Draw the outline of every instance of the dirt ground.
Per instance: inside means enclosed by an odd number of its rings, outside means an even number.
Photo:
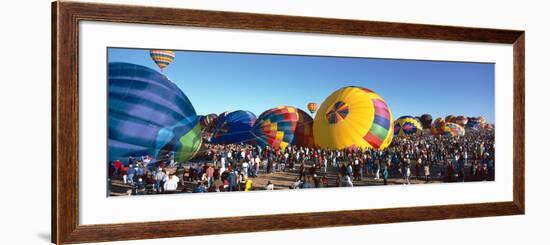
[[[264,173],[261,168],[258,177],[252,178],[251,179],[253,183],[253,190],[264,190],[269,180],[273,183],[276,190],[289,189],[291,186],[299,176],[299,166],[295,166],[295,169],[288,169],[285,171],[278,171],[271,173]],[[412,164],[411,171],[411,175],[410,184],[418,184],[439,183],[443,182],[441,178],[437,173],[440,173],[444,168],[444,166],[435,164],[430,170],[431,174],[427,182],[424,177],[423,168],[421,167],[419,172],[420,178],[417,178],[415,166]],[[124,184],[121,178],[116,178],[111,180],[110,196],[116,196],[127,195],[131,193],[135,195],[136,191],[129,184]],[[353,186],[368,186],[383,185],[383,179],[375,180],[373,175],[366,175],[360,180],[353,180]],[[338,168],[328,166],[326,176],[328,180],[328,187],[337,187],[336,181],[338,174]],[[196,182],[185,181],[181,181],[177,193],[191,193],[196,186]],[[388,185],[404,185],[406,181],[398,172],[394,172],[388,180]],[[155,194],[154,192],[148,191],[137,192],[141,194]],[[323,175],[322,170],[318,169],[316,173],[318,177]],[[464,167],[469,170],[469,164]]]

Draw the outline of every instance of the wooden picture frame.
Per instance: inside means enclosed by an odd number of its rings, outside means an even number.
[[[304,17],[179,9],[152,7],[97,4],[59,1],[52,4],[52,101],[52,176],[51,180],[52,190],[52,242],[58,244],[143,239],[228,233],[311,228],[446,219],[525,214],[524,184],[524,135],[525,89],[524,85],[525,31],[397,23]],[[234,217],[118,224],[92,225],[79,225],[79,38],[79,21],[97,21],[219,28],[241,29],[364,36],[494,43],[499,44],[513,44],[513,118],[513,201],[502,202],[378,209],[357,210]],[[140,233],[131,232],[137,228],[141,229]]]

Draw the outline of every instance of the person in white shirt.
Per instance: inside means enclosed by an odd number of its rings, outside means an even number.
[[[222,156],[220,160],[221,168],[221,169],[225,169],[226,167],[226,157],[224,156]]]
[[[270,181],[268,181],[268,183],[265,188],[267,189],[265,190],[274,190],[274,186],[272,182]]]
[[[164,184],[164,188],[165,192],[172,192],[172,193],[176,191],[178,186],[179,180],[179,178],[178,177],[173,175],[174,174],[169,174]]]
[[[242,171],[246,178],[247,176],[248,178],[249,163],[245,161],[245,162],[242,163]]]
[[[324,157],[323,160],[323,169],[324,173],[327,173],[327,169],[328,161],[327,157]]]
[[[410,178],[411,174],[410,165],[410,159],[406,159],[405,172],[405,177],[406,183],[404,184],[410,184]]]
[[[281,164],[282,165],[281,168],[282,171],[285,171],[286,167],[286,165],[289,159],[289,154],[287,150],[284,154],[284,159]]]

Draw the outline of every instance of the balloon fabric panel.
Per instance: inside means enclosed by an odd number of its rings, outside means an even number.
[[[304,147],[314,147],[315,145],[313,134],[313,120],[304,110],[297,109],[298,117],[296,128],[294,134],[294,139],[291,144]]]
[[[120,160],[132,156],[136,157],[148,155],[157,158],[161,158],[160,149],[170,149],[175,152],[179,151],[183,147],[169,146],[172,142],[186,134],[199,124],[195,111],[191,103],[182,91],[165,76],[147,67],[126,63],[110,63],[108,73],[109,80],[108,91],[109,101],[108,130],[109,160]],[[192,152],[199,148],[195,146],[200,144],[200,139],[192,138],[192,148],[186,148]],[[176,128],[180,129],[176,132],[172,131]]]

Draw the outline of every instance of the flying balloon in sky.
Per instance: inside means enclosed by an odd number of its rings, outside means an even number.
[[[172,63],[175,58],[175,52],[170,50],[150,50],[150,55],[153,60],[161,70],[162,72],[164,68],[165,68],[171,63]]]
[[[316,112],[318,107],[317,103],[311,102],[307,104],[307,107],[310,112],[311,114],[312,112],[312,114]]]

